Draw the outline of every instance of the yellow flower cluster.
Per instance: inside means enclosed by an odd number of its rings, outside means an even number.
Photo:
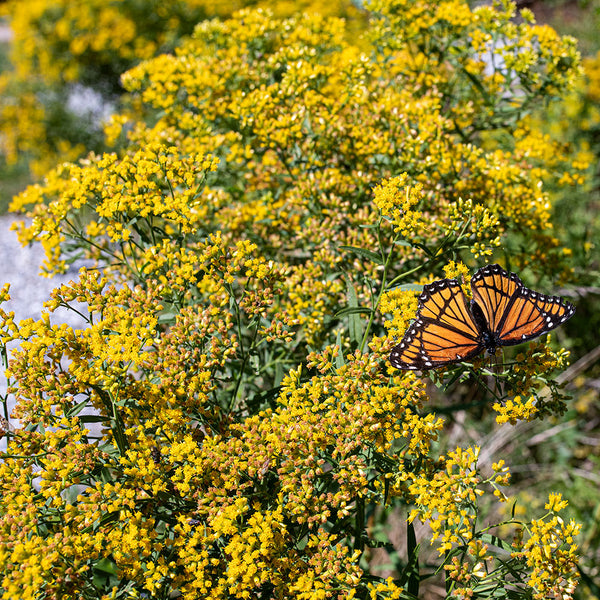
[[[567,502],[563,500],[561,494],[550,494],[549,501],[544,507],[549,511],[547,517],[531,522],[530,538],[512,555],[525,559],[532,570],[529,583],[533,590],[533,599],[542,600],[549,597],[559,598],[567,600],[571,599],[575,590],[579,576],[577,569],[577,546],[572,538],[580,532],[580,526],[571,520],[568,524],[557,514],[567,506]]]
[[[446,278],[452,279],[456,279],[461,282],[470,280],[470,272],[468,268],[464,263],[460,262],[451,261],[443,268]],[[470,289],[464,289],[469,294],[471,293]]]
[[[189,35],[197,22],[205,18],[228,17],[247,5],[272,7],[279,16],[288,16],[300,10],[345,18],[349,23],[348,36],[354,35],[364,21],[364,16],[350,0],[338,0],[326,4],[313,0],[290,2],[282,1],[223,0],[217,3],[207,0],[175,0],[167,4],[154,0],[146,0],[142,5],[136,0],[92,0],[85,2],[71,2],[67,0],[34,0],[25,4],[19,0],[10,0],[2,7],[2,13],[8,16],[14,36],[11,51],[13,70],[6,72],[0,79],[0,88],[5,101],[0,104],[0,126],[2,130],[2,151],[7,162],[25,161],[36,176],[40,177],[58,162],[77,159],[87,151],[98,146],[97,134],[90,140],[90,130],[84,133],[69,131],[73,126],[90,127],[89,119],[78,122],[77,111],[70,110],[68,99],[75,81],[96,89],[107,103],[113,103],[119,90],[118,78],[124,70],[155,55],[172,50],[182,37]]]
[[[538,412],[536,404],[537,398],[533,395],[524,402],[522,398],[518,395],[513,398],[510,398],[503,403],[495,403],[493,407],[497,414],[496,421],[500,424],[509,422],[513,425],[520,420],[530,420],[534,418]]]
[[[14,200],[13,210],[27,211],[33,221],[17,226],[21,242],[41,241],[47,253],[46,272],[54,273],[82,254],[90,263],[77,280],[54,291],[40,320],[14,324],[14,315],[2,311],[1,343],[21,342],[7,370],[21,428],[11,435],[1,466],[0,563],[3,597],[90,597],[179,596],[190,599],[401,597],[404,583],[377,575],[369,550],[378,544],[373,523],[395,503],[409,507],[409,521],[428,521],[456,593],[510,573],[486,545],[478,522],[483,494],[504,501],[509,468],[497,462],[487,478],[478,471],[478,447],[437,449],[445,421],[427,408],[428,388],[414,373],[389,372],[389,349],[415,315],[417,287],[438,278],[445,264],[447,277],[465,277],[475,261],[503,244],[507,253],[526,235],[530,243],[513,258],[518,263],[536,262],[540,274],[564,264],[567,256],[552,234],[548,198],[540,188],[543,157],[485,132],[499,129],[514,142],[527,102],[535,102],[543,81],[562,92],[577,68],[571,44],[528,24],[513,25],[510,11],[471,10],[466,1],[380,0],[371,4],[370,43],[354,44],[343,21],[309,13],[282,19],[267,10],[243,11],[230,20],[203,22],[176,51],[142,63],[123,75],[131,109],[113,118],[106,132],[116,151],[61,165]],[[539,388],[565,356],[535,345],[504,374],[506,394],[537,401],[499,403],[507,420],[526,419],[560,409],[561,395],[548,383],[552,400],[544,405]],[[486,74],[481,54],[505,35],[513,67]],[[79,330],[53,323],[58,307],[76,309],[86,322]],[[553,582],[570,579],[573,555],[552,567]],[[528,553],[550,541],[535,524]],[[519,75],[524,83],[523,95],[507,101]],[[556,57],[574,60],[570,70],[559,67]],[[443,557],[465,552],[471,557],[457,562]],[[101,41],[81,38],[81,51]],[[542,575],[529,566],[533,588]]]
[[[490,210],[479,204],[474,205],[472,200],[463,201],[460,197],[456,203],[448,207],[448,216],[450,223],[448,229],[456,233],[457,237],[456,242],[459,248],[464,244],[470,242],[470,251],[475,259],[492,255],[493,248],[499,247],[501,243],[500,236],[496,235],[500,225],[500,220],[493,216]]]
[[[413,291],[408,290],[406,291],[397,288],[383,294],[379,304],[379,309],[384,313],[390,314],[391,318],[385,321],[384,325],[389,332],[390,337],[394,339],[402,338],[408,326],[410,320],[414,319],[417,309],[417,297]]]
[[[455,107],[460,113],[449,117],[440,92],[451,75],[435,66],[435,81],[416,95],[414,76],[394,62],[384,71],[380,62],[386,57],[359,52],[345,40],[343,23],[314,16],[290,19],[284,27],[263,13],[246,11],[239,20],[201,24],[195,39],[179,48],[176,56],[164,55],[127,72],[122,83],[138,96],[139,106],[161,110],[154,128],[134,124],[129,135],[141,149],[113,167],[104,159],[91,163],[89,169],[110,169],[119,179],[107,182],[103,194],[115,195],[112,206],[119,207],[122,194],[143,196],[148,212],[158,201],[172,206],[159,213],[172,219],[186,202],[206,204],[219,205],[220,211],[196,214],[196,222],[211,219],[224,232],[251,234],[254,240],[268,240],[274,251],[285,247],[285,240],[298,236],[325,262],[342,266],[334,251],[339,245],[373,247],[378,241],[363,225],[374,219],[368,186],[407,168],[416,175],[388,180],[376,193],[397,231],[409,236],[435,254],[448,245],[448,226],[464,236],[475,259],[489,254],[509,228],[534,234],[543,254],[555,251],[555,240],[547,236],[549,217],[547,199],[537,186],[542,172],[527,167],[526,156],[499,149],[485,151],[469,141],[468,129],[476,131],[479,125],[470,100]],[[178,147],[188,156],[216,154],[228,157],[221,165],[221,174],[245,180],[243,200],[234,189],[177,190],[178,179],[155,186],[148,180],[162,168],[155,155],[168,140],[174,145],[162,152],[168,154]],[[447,14],[462,15],[451,24],[462,30],[467,15],[472,19],[467,31],[497,27],[459,2],[435,9],[435,19],[448,24]],[[97,219],[88,224],[89,232],[115,242],[133,234],[127,222],[102,224]],[[63,239],[45,234],[47,251],[58,268],[63,268],[55,248]],[[16,209],[41,203],[41,195],[29,192],[13,205]],[[115,140],[127,120],[115,116],[110,127],[110,137]],[[53,175],[45,186],[46,196],[63,193]],[[432,69],[431,58],[422,55],[419,73]],[[411,260],[416,254],[406,246],[399,248],[401,257]],[[88,175],[64,172],[63,177],[83,179]],[[23,241],[30,239],[35,230],[21,231]],[[422,215],[433,213],[440,218],[423,220]],[[321,265],[310,265],[316,279]],[[168,184],[173,188],[173,198],[166,197]],[[125,189],[118,189],[120,179],[125,178]],[[379,44],[389,40],[381,31]],[[431,10],[424,2],[419,11]],[[556,39],[542,41],[557,45]],[[396,186],[397,198],[389,186]]]
[[[394,227],[394,232],[401,234],[402,238],[423,237],[424,223],[419,222],[420,213],[413,209],[422,201],[422,186],[418,185],[411,189],[408,183],[408,175],[405,173],[400,176],[391,179],[376,187],[374,191],[374,202],[384,215],[390,219]]]
[[[447,459],[443,456],[439,459],[446,468],[430,472],[425,471],[416,475],[406,471],[399,473],[398,485],[406,484],[416,506],[409,515],[409,521],[419,518],[423,521],[428,520],[433,532],[433,540],[440,538],[439,553],[443,554],[460,542],[468,542],[472,537],[475,514],[474,508],[477,502],[477,497],[485,492],[478,488],[482,480],[476,471],[476,461],[479,452],[478,448],[457,449],[453,452],[449,452]]]

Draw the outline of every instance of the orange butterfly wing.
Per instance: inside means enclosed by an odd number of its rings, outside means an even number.
[[[493,346],[515,345],[534,338],[555,328],[570,318],[575,313],[575,307],[570,303],[557,296],[548,296],[526,288],[516,274],[507,272],[498,265],[489,265],[478,270],[471,280],[473,299],[483,312],[493,339]]]
[[[425,286],[419,300],[417,318],[406,332],[401,343],[393,348],[390,355],[390,362],[396,369],[425,370],[468,359],[480,353],[484,348],[480,333],[468,307],[467,300],[457,280],[444,279]]]
[[[557,296],[548,296],[526,288],[516,274],[509,273],[496,264],[480,268],[471,280],[473,299],[470,308],[460,286],[456,280],[443,279],[425,286],[419,300],[417,318],[407,331],[401,343],[393,348],[390,355],[390,362],[396,369],[427,370],[470,359],[486,349],[493,353],[497,347],[518,344],[534,338],[555,328],[570,318],[575,313],[575,306]]]

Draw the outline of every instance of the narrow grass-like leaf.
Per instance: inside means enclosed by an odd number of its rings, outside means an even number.
[[[358,345],[362,339],[364,329],[363,328],[363,324],[358,313],[354,312],[348,313],[349,321],[349,334],[352,344]],[[347,290],[348,308],[353,309],[358,308],[358,300],[355,288],[349,278],[346,277]]]
[[[339,351],[336,357],[336,368],[340,368],[344,366],[345,363],[343,355],[342,344],[341,331],[339,330],[338,329],[336,343],[339,349]]]
[[[383,265],[384,261],[382,257],[378,254],[374,252],[363,248],[351,246],[342,245],[339,249],[350,251],[363,257],[374,263],[379,265]]]
[[[364,307],[347,307],[340,310],[335,313],[335,317],[339,317],[351,314],[360,314],[371,315],[372,309]]]

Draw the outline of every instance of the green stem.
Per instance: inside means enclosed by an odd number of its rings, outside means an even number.
[[[382,277],[382,283],[376,299],[373,304],[370,315],[359,349],[361,353],[363,352],[375,317],[376,312],[383,294],[387,288],[386,286],[387,276],[393,253],[391,249],[384,264],[384,269]],[[379,250],[382,258],[385,256],[383,250],[383,243],[381,237],[381,216],[378,225],[378,236]],[[393,250],[393,245],[397,240],[399,236],[393,239],[392,248]]]

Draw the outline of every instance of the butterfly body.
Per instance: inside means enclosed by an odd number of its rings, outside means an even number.
[[[407,331],[401,343],[393,348],[389,359],[395,368],[415,370],[426,370],[471,359],[485,350],[493,354],[498,347],[519,344],[553,329],[564,322],[574,314],[575,306],[557,296],[548,296],[526,288],[516,274],[506,272],[498,265],[489,265],[478,270],[471,280],[473,298],[469,304],[457,280],[442,279],[425,286],[420,297],[416,319]]]
[[[482,310],[474,300],[471,300],[470,305],[471,312],[474,321],[480,333],[480,343],[490,354],[494,354],[496,349],[501,345],[500,339],[490,329],[486,321]]]

